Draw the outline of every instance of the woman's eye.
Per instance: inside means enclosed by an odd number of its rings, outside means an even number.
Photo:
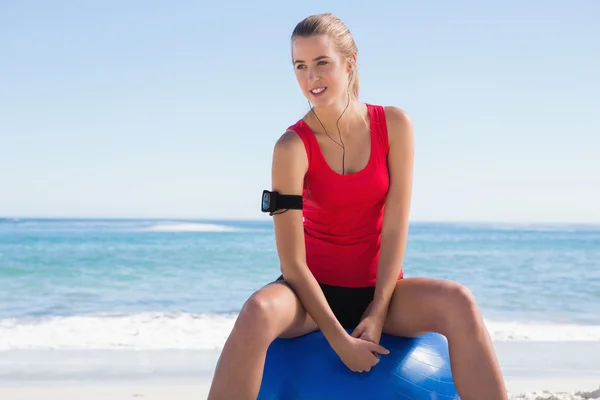
[[[317,66],[321,66],[329,64],[329,62],[325,61],[319,61],[318,63],[317,61]],[[305,65],[301,64],[300,64],[296,66],[296,69],[300,70],[301,69],[305,69],[306,67]]]

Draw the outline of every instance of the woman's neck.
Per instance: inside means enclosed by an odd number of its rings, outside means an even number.
[[[356,99],[350,99],[349,103],[345,100],[326,107],[313,107],[312,111],[308,113],[307,118],[310,125],[315,127],[319,131],[324,127],[328,134],[337,133],[338,127],[341,132],[349,133],[365,123],[367,110],[365,105]]]

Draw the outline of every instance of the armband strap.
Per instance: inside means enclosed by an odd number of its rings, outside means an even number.
[[[289,209],[302,210],[303,206],[302,195],[284,195],[277,192],[273,191],[264,190],[262,195],[261,202],[261,211],[267,213],[267,211],[271,215],[278,210],[287,210]]]

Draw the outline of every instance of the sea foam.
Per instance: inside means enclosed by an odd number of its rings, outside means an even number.
[[[35,318],[36,319],[0,319],[0,350],[23,349],[131,349],[143,350],[160,349],[193,349],[204,350],[221,349],[234,324],[236,315],[195,314],[185,313],[140,313],[128,315],[99,314],[80,316]],[[600,326],[590,326],[570,324],[547,324],[531,322],[501,322],[487,320],[486,324],[493,341],[600,341]]]
[[[158,232],[236,232],[241,230],[240,228],[218,224],[198,223],[166,223],[162,224],[157,224],[141,229],[145,231]]]

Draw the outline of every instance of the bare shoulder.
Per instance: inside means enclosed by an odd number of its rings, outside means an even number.
[[[290,166],[292,164],[299,166],[304,164],[308,164],[305,147],[303,142],[299,135],[294,130],[287,130],[279,137],[275,144],[273,152],[274,163]]]
[[[272,177],[273,189],[288,193],[301,193],[304,176],[308,168],[308,159],[303,141],[295,131],[288,130],[279,137],[274,146],[272,168]]]
[[[296,132],[292,130],[286,130],[278,139],[275,144],[274,150],[275,152],[284,153],[290,154],[304,149],[302,140]]]
[[[402,143],[412,142],[413,136],[413,125],[410,117],[406,111],[396,106],[384,106],[388,131],[388,135],[391,147],[393,143],[399,142]]]
[[[386,117],[389,122],[393,124],[399,124],[403,125],[409,123],[410,123],[410,117],[406,111],[396,106],[384,106]]]

